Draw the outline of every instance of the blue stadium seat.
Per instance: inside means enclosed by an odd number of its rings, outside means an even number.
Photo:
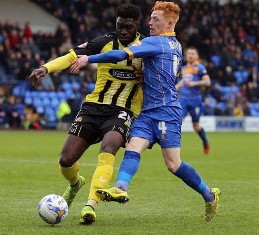
[[[90,84],[89,82],[87,87],[90,93],[93,92],[93,91],[95,87],[95,83],[90,82]]]
[[[52,99],[50,103],[50,106],[53,108],[57,108],[59,106],[60,102],[61,102],[59,98],[56,97]]]
[[[212,55],[211,58],[211,60],[215,67],[218,68],[220,67],[222,62],[220,61],[222,61],[221,56],[217,55]]]
[[[37,113],[42,114],[44,113],[44,107],[40,105],[39,104],[36,108]]]
[[[45,114],[48,116],[56,114],[55,109],[51,108],[52,107],[49,107],[45,108]]]
[[[26,105],[30,105],[34,102],[33,101],[32,97],[26,95],[24,101]]]
[[[47,91],[39,91],[38,93],[38,97],[43,98],[41,99],[45,98],[49,96]]]
[[[58,97],[57,96],[57,92],[51,91],[53,92],[48,92],[48,96],[50,99]]]
[[[242,71],[235,71],[233,72],[234,78],[235,78],[238,85],[242,84],[247,82],[248,76],[249,75],[248,71],[244,70]]]
[[[74,82],[76,81],[72,82],[72,84],[71,84],[73,89],[79,89],[80,87],[80,83],[78,82]]]
[[[49,106],[51,103],[50,99],[48,97],[44,97],[43,99],[42,97],[42,105],[45,107]]]
[[[249,104],[251,115],[251,116],[258,117],[259,117],[259,103],[254,103],[250,102]]]
[[[67,97],[66,92],[65,92],[60,91],[56,93],[57,97],[62,100],[65,100]]]
[[[40,98],[39,97],[35,97],[34,99],[33,97],[33,103],[34,107],[41,106],[42,106],[42,102]]]
[[[67,91],[73,90],[72,89],[72,85],[70,83],[66,82],[65,82],[60,85],[62,90],[66,92]]]
[[[224,102],[218,102],[219,108],[220,106],[221,111],[224,111],[226,107],[226,103]]]

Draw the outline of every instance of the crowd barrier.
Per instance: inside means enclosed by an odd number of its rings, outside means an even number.
[[[234,131],[256,132],[259,132],[259,117],[241,117],[243,118],[235,117],[228,117],[202,116],[200,120],[201,125],[203,126],[206,131],[207,132]],[[191,118],[192,117],[188,116],[184,119],[182,127],[182,132],[193,132],[192,121],[191,123]]]

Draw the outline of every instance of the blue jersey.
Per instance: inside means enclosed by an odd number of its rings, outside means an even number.
[[[143,111],[160,107],[164,107],[175,106],[180,107],[177,97],[177,92],[175,86],[177,79],[177,75],[180,71],[182,60],[182,49],[180,44],[174,36],[152,36],[146,38],[142,40],[138,44],[128,47],[129,52],[126,49],[126,52],[134,57],[143,57],[144,79],[143,92],[144,96],[143,105],[142,109]]]
[[[175,116],[176,115],[171,116],[171,121],[173,117],[181,123],[181,106],[178,100],[177,93],[175,86],[177,79],[177,74],[181,71],[182,57],[182,49],[181,45],[174,36],[165,35],[155,36],[148,37],[135,44],[124,49],[124,51],[120,50],[113,50],[106,53],[95,55],[91,55],[88,59],[90,63],[109,62],[118,62],[126,59],[130,60],[134,58],[138,58],[142,57],[144,71],[143,102],[142,111],[146,111],[156,109],[156,112],[153,112],[152,118],[161,119],[161,112],[172,113],[170,110],[163,110],[169,107],[174,107],[178,108],[173,111],[174,113],[177,109],[179,115]],[[168,115],[164,118],[170,119]]]
[[[106,62],[118,62],[126,59],[130,60],[134,58],[142,57],[144,69],[143,102],[142,111],[133,124],[131,128],[131,137],[139,137],[147,139],[152,144],[159,143],[162,148],[180,147],[181,137],[182,109],[178,100],[175,85],[177,81],[177,74],[180,72],[182,60],[182,49],[180,44],[173,35],[174,33],[170,35],[152,36],[144,39],[138,43],[124,49],[124,51],[111,51],[103,54],[89,56],[88,60],[91,63]]]
[[[183,85],[180,89],[179,92],[179,97],[182,99],[196,99],[201,100],[201,88],[200,86],[190,87],[186,86],[186,82],[189,81],[201,81],[203,76],[208,74],[206,69],[204,65],[200,64],[196,64],[192,66],[186,66],[188,65],[183,66],[181,72],[182,73]]]

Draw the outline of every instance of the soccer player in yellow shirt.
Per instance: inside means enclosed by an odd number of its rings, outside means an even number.
[[[100,200],[95,193],[97,189],[103,188],[107,188],[112,178],[115,155],[120,147],[124,146],[130,131],[130,127],[135,118],[139,114],[142,103],[142,89],[138,86],[138,82],[134,72],[134,68],[141,70],[141,59],[129,59],[116,63],[99,63],[97,66],[97,78],[94,91],[90,94],[86,96],[80,110],[72,124],[66,140],[62,149],[59,161],[60,169],[65,179],[69,180],[69,185],[63,196],[70,207],[80,188],[85,184],[85,180],[83,176],[79,175],[79,160],[83,154],[91,145],[102,141],[98,157],[98,164],[92,178],[88,200],[81,213],[80,224],[92,224],[96,218],[95,208]],[[132,4],[123,4],[116,9],[116,32],[98,37],[75,48],[70,50],[67,54],[49,62],[32,72],[29,78],[33,85],[37,85],[44,76],[48,73],[68,68],[77,59],[79,55],[92,55],[118,49],[123,49],[128,46],[138,43],[144,37],[137,32],[141,16],[140,9],[136,6]]]

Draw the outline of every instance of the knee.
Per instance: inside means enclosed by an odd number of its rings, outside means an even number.
[[[194,125],[193,123],[193,128],[197,133],[201,128],[199,124],[200,123],[195,123]]]
[[[121,143],[112,143],[108,142],[110,143],[103,143],[100,149],[100,153],[105,153],[103,152],[109,153],[115,155],[116,155],[117,152],[122,145]]]
[[[169,171],[174,174],[178,169],[180,166],[181,162],[179,161],[169,161],[171,162],[167,162],[166,164],[168,171]]]
[[[63,167],[71,167],[75,162],[71,160],[72,159],[67,156],[69,155],[66,155],[66,154],[62,152],[59,160],[59,165]]]

